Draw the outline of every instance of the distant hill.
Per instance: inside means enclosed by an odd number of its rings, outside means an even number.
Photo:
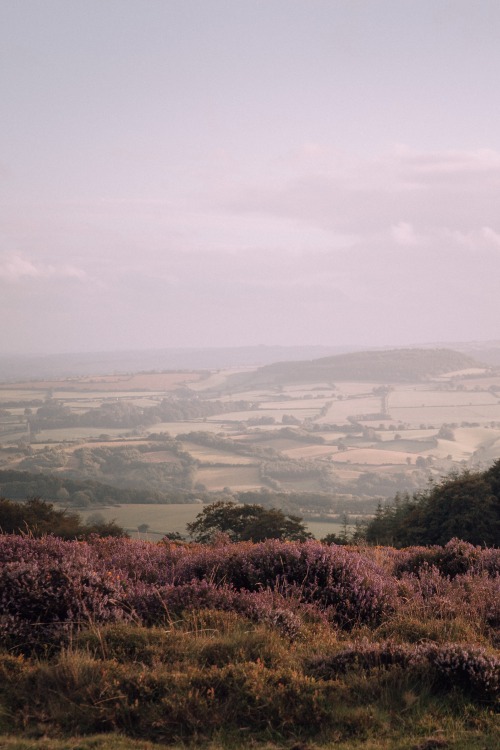
[[[362,381],[388,383],[413,382],[430,378],[449,372],[485,366],[465,354],[449,349],[394,349],[383,351],[354,352],[305,361],[280,362],[262,367],[253,372],[233,375],[227,382],[230,388],[242,385],[258,386],[297,383],[348,381]]]
[[[191,370],[198,371],[230,368],[244,366],[260,366],[283,360],[302,360],[359,350],[360,347],[320,346],[311,345],[307,346],[251,346],[216,348],[179,348],[152,350],[139,350],[108,352],[35,355],[0,355],[0,382],[28,379],[38,379],[116,374],[150,371]]]

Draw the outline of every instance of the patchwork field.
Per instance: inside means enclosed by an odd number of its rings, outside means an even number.
[[[371,513],[379,500],[393,497],[395,493],[419,489],[452,470],[483,467],[500,457],[500,372],[468,369],[447,375],[387,385],[357,380],[263,385],[235,385],[234,371],[146,373],[0,384],[0,463],[3,469],[55,473],[62,478],[91,480],[121,488],[131,488],[155,493],[170,503],[178,490],[208,502],[222,490],[235,494],[257,490],[269,493],[283,493],[280,505],[306,514]],[[92,490],[85,490],[90,512],[94,504]],[[237,371],[247,377],[251,369]]]

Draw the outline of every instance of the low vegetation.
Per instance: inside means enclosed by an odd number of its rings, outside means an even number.
[[[71,384],[29,384],[25,399],[14,390],[3,406],[0,490],[12,500],[0,500],[0,747],[17,750],[142,750],[186,747],[321,750],[492,750],[498,747],[500,696],[500,460],[483,472],[480,467],[497,459],[500,448],[500,377],[455,352],[402,351],[323,359],[299,365],[278,365],[233,379],[219,372],[216,379],[193,377],[197,394],[177,374],[168,394],[158,391],[160,374],[144,374],[111,392],[106,380]],[[96,506],[120,503],[183,503],[196,500],[188,530],[195,541],[185,542],[176,528],[158,544],[130,539],[95,515]],[[344,521],[343,530],[321,542],[308,539],[302,516]],[[94,515],[85,525],[73,511],[76,507]],[[141,517],[134,526],[148,534],[149,518]],[[237,391],[240,401],[228,400],[227,389]],[[468,375],[449,372],[475,367]],[[456,476],[438,479],[455,468]]]
[[[0,643],[0,698],[2,731],[55,738],[111,732],[164,744],[212,742],[211,747],[232,747],[251,742],[269,746],[326,747],[441,747],[495,747],[500,691],[500,552],[454,541],[425,555],[422,549],[347,548],[312,542],[217,543],[213,546],[92,538],[87,542],[5,535],[0,538]]]

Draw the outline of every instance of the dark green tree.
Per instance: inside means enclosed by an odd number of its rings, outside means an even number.
[[[233,502],[218,501],[205,507],[192,523],[187,525],[188,532],[197,541],[203,543],[209,542],[218,534],[222,533],[227,534],[231,541],[262,541],[266,539],[275,539],[304,541],[312,536],[306,529],[304,524],[299,516],[286,515],[279,509],[267,509],[260,505],[254,504],[246,504],[240,505]]]
[[[25,502],[16,502],[0,497],[0,533],[9,534],[27,534],[38,537],[50,534],[66,539],[82,539],[94,534],[101,536],[127,536],[123,529],[113,521],[108,522],[102,521],[84,525],[76,513],[70,513],[65,510],[56,510],[53,505],[35,497],[29,499]]]
[[[467,470],[458,475],[453,475],[432,486],[426,491],[410,495],[397,496],[392,504],[378,509],[375,517],[368,526],[366,536],[368,542],[382,544],[391,544],[399,547],[413,545],[445,544],[453,538],[459,538],[477,545],[500,546],[500,461],[497,461],[491,468],[483,472],[472,472]]]

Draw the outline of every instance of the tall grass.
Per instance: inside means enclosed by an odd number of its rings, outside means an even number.
[[[422,550],[359,550],[321,546],[318,542],[226,545],[216,548],[151,544],[126,540],[98,540],[82,543],[0,537],[0,634],[4,650],[0,652],[0,728],[4,733],[58,739],[104,733],[163,744],[202,743],[213,747],[262,746],[399,748],[436,747],[440,737],[448,746],[493,748],[500,704],[499,581],[494,551],[449,546],[422,559]],[[105,737],[94,746],[107,748]]]

